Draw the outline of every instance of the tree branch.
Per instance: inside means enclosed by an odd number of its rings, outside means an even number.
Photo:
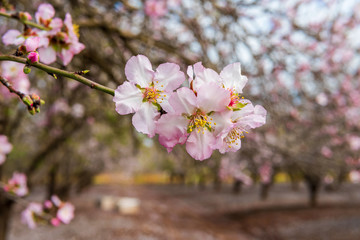
[[[28,62],[25,58],[18,57],[10,55],[0,55],[0,61],[12,61],[29,65],[42,70],[48,73],[63,76],[77,81],[94,89],[101,91],[110,95],[114,96],[114,90],[95,82],[88,79],[73,72],[71,72],[63,70],[43,64],[39,63],[32,63]]]
[[[26,20],[22,20],[15,14],[10,14],[2,12],[0,12],[0,16],[6,17],[7,18],[14,19],[28,26],[29,26],[40,29],[41,30],[51,30],[51,28],[48,28],[34,22]]]

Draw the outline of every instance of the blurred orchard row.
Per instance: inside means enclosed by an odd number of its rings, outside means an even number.
[[[24,90],[38,93],[46,102],[39,115],[31,116],[15,96],[11,96],[6,88],[0,85],[0,134],[8,136],[13,148],[4,165],[0,166],[3,179],[8,179],[14,170],[27,173],[30,188],[39,184],[47,186],[47,199],[55,193],[66,200],[73,191],[80,191],[91,183],[93,176],[102,171],[118,171],[130,175],[153,172],[167,172],[169,176],[191,183],[204,184],[211,182],[218,186],[222,181],[233,182],[235,192],[243,185],[262,184],[262,197],[265,198],[277,174],[285,174],[295,187],[303,180],[309,191],[309,204],[315,205],[320,187],[325,184],[335,190],[345,181],[360,182],[360,39],[360,2],[356,0],[335,1],[331,0],[217,0],[211,1],[195,0],[129,0],[115,1],[56,0],[47,2],[54,6],[57,16],[63,18],[67,12],[71,14],[73,23],[79,26],[79,41],[87,47],[66,66],[59,61],[52,65],[71,71],[89,69],[88,77],[104,85],[114,88],[125,81],[124,65],[132,55],[142,54],[147,56],[155,67],[164,62],[173,62],[179,64],[182,71],[186,72],[186,67],[199,61],[218,72],[232,62],[242,62],[242,72],[249,80],[244,90],[244,97],[252,100],[254,104],[261,104],[268,111],[267,124],[244,135],[240,151],[223,155],[216,153],[208,161],[196,161],[187,154],[183,146],[176,146],[170,154],[155,141],[135,131],[131,124],[131,116],[119,116],[114,110],[114,105],[109,96],[90,89],[83,85],[60,76],[56,79],[40,71],[33,69],[28,80],[18,80]],[[3,1],[2,8],[34,13],[42,1]],[[2,62],[0,73],[21,79],[22,67],[19,74],[14,63]],[[0,17],[0,35],[4,34],[8,29],[21,29],[23,25],[13,20]],[[1,45],[1,54],[12,54],[15,50],[10,46]]]

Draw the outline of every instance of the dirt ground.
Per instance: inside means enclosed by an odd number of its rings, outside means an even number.
[[[251,240],[255,239],[274,240],[309,240],[360,240],[360,186],[354,185],[346,185],[336,192],[321,192],[319,200],[319,207],[311,208],[306,206],[307,198],[306,191],[303,186],[296,192],[291,190],[290,186],[277,184],[271,190],[267,201],[259,201],[259,189],[256,187],[245,189],[238,195],[231,194],[230,186],[223,186],[220,192],[216,192],[210,187],[201,191],[193,186],[171,185],[129,185],[93,186],[79,195],[73,197],[71,201],[76,206],[76,217],[70,225],[63,225],[56,228],[45,226],[41,226],[34,230],[29,230],[20,223],[20,207],[16,206],[9,235],[10,240],[61,240],[65,239],[74,240],[111,240],[115,239],[128,240],[186,240],[190,239],[213,240]],[[104,211],[98,208],[95,203],[102,196],[107,195],[122,197],[135,197],[141,200],[141,211],[136,215],[122,215],[115,211]],[[41,190],[31,197],[39,199]]]

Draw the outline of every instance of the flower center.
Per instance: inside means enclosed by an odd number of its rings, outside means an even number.
[[[146,101],[155,103],[157,102],[157,98],[160,96],[160,92],[155,89],[156,88],[150,87],[152,88],[145,88],[144,95],[143,99]]]
[[[209,120],[212,120],[212,118],[210,118],[199,109],[197,109],[195,113],[189,117],[188,132],[191,133],[196,128],[199,134],[200,130],[203,134],[205,130],[206,129],[210,131],[212,130],[211,124],[213,123]]]
[[[237,139],[238,140],[245,137],[244,136],[244,132],[248,133],[245,130],[238,127],[234,127],[228,134],[225,138],[224,140],[226,144],[227,144],[230,149],[234,143],[235,144],[238,145]]]
[[[230,90],[231,95],[230,100],[231,98],[229,105],[227,106],[232,107],[236,106],[236,104],[240,101],[240,97],[239,94],[235,93],[237,92],[231,91]]]

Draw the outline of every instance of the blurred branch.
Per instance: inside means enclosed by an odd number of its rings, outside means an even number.
[[[0,81],[10,92],[16,94],[24,103],[23,98],[25,95],[25,94],[13,88],[12,84],[4,78],[1,75],[0,77]]]
[[[148,43],[150,38],[152,43],[156,47],[165,51],[169,53],[173,53],[183,60],[185,64],[191,65],[194,63],[194,59],[187,57],[183,52],[178,50],[179,46],[172,45],[168,42],[155,39],[148,35],[143,33],[136,34],[129,32],[124,31],[114,26],[110,23],[97,21],[93,20],[81,20],[76,23],[82,28],[98,28],[103,30],[109,33],[115,33],[122,39],[126,42],[126,40],[138,40],[144,43]]]
[[[40,29],[41,30],[51,30],[51,28],[48,28],[34,22],[26,20],[22,20],[19,16],[18,13],[13,14],[3,13],[5,12],[0,12],[0,16],[2,16],[8,18],[14,19],[18,21],[19,21],[25,25]]]
[[[92,81],[76,73],[63,70],[43,64],[39,63],[30,63],[24,58],[8,55],[0,55],[0,61],[12,61],[29,65],[35,67],[44,71],[51,74],[51,75],[55,77],[54,74],[59,75],[76,80],[77,81],[92,88],[114,96],[114,90],[98,83]]]

